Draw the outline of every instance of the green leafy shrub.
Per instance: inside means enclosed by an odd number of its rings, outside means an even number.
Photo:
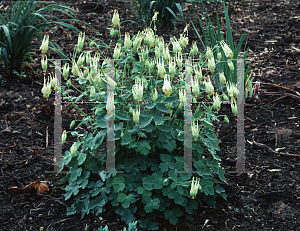
[[[97,47],[99,51],[92,57],[90,52],[78,49],[77,60],[72,60],[72,75],[68,76],[68,63],[63,69],[63,74],[68,86],[75,86],[74,81],[82,86],[80,96],[69,96],[63,87],[64,100],[75,103],[81,100],[88,100],[94,103],[91,116],[83,113],[85,117],[77,126],[75,130],[84,125],[87,130],[82,135],[75,131],[69,132],[78,139],[65,154],[60,165],[62,170],[68,164],[70,171],[60,184],[66,184],[65,200],[72,200],[73,204],[67,210],[67,214],[81,214],[82,218],[91,212],[97,216],[118,214],[128,224],[136,220],[141,227],[151,230],[158,230],[160,220],[165,220],[174,225],[178,223],[179,218],[192,219],[192,215],[199,205],[215,206],[217,196],[226,199],[226,194],[220,183],[225,182],[224,171],[220,165],[221,160],[216,153],[219,149],[217,137],[214,132],[213,121],[218,120],[217,112],[222,104],[210,80],[209,74],[214,72],[211,60],[207,70],[208,58],[199,52],[196,43],[192,46],[189,53],[181,53],[188,42],[187,27],[178,39],[172,38],[169,44],[165,43],[163,38],[155,35],[152,29],[148,28],[131,38],[127,32],[123,40],[119,33],[119,38],[112,53],[113,58],[117,60],[114,66],[106,59],[100,64],[101,49],[111,49],[108,45],[96,39],[89,44]],[[191,122],[185,125],[185,117],[192,111],[186,106],[188,89],[191,90],[194,102],[198,101],[200,96],[213,97],[213,104],[198,103],[198,107],[192,115]],[[200,60],[191,61],[192,80],[190,85],[184,79],[184,61],[182,56],[187,59],[199,56]],[[116,142],[112,168],[107,149],[103,148],[104,140]],[[112,20],[115,27],[120,27],[119,18],[116,11]],[[228,95],[234,104],[237,93],[234,89],[233,95]],[[185,148],[192,150],[192,156],[186,155]],[[66,139],[67,132],[63,132],[63,144]],[[108,124],[114,117],[114,127]],[[116,74],[114,80],[109,77],[112,73]],[[114,98],[107,91],[114,91]],[[112,130],[115,137],[108,137]],[[77,122],[73,121],[70,126],[71,129]],[[173,51],[168,49],[172,43]],[[189,140],[190,146],[184,143]],[[124,172],[118,174],[115,170]],[[206,73],[202,74],[202,67]],[[84,41],[81,36],[80,41]]]
[[[41,3],[34,0],[28,0],[26,1],[17,1],[11,6],[9,11],[3,12],[0,16],[0,60],[6,70],[10,68],[16,71],[21,72],[26,63],[31,62],[32,49],[41,45],[41,41],[33,42],[33,38],[37,37],[39,40],[43,38],[42,34],[42,30],[46,28],[50,29],[55,25],[59,25],[79,31],[74,27],[64,22],[70,19],[60,19],[53,15],[45,14],[49,11],[57,11],[66,14],[74,19],[72,12],[75,12],[70,8],[65,6],[43,2],[46,6],[36,10],[37,5]],[[62,53],[57,44],[52,42],[49,47],[62,55]],[[55,18],[51,22],[46,18]]]

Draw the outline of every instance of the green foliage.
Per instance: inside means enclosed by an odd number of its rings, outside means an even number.
[[[158,27],[163,28],[170,28],[173,26],[175,29],[175,21],[179,20],[175,13],[179,12],[180,14],[181,20],[184,21],[184,17],[181,5],[186,0],[134,0],[132,5],[126,1],[122,0],[125,3],[130,6],[135,13],[138,21],[138,24],[144,26],[148,26],[152,20],[155,10],[159,13],[157,16],[157,23]]]
[[[76,28],[64,22],[70,19],[60,19],[56,16],[47,14],[48,11],[61,12],[62,14],[66,14],[74,19],[73,12],[75,11],[70,8],[65,6],[43,2],[46,6],[36,10],[37,5],[41,3],[34,0],[28,0],[24,1],[15,1],[7,12],[0,13],[0,62],[1,60],[5,69],[11,68],[21,73],[24,66],[29,62],[33,62],[31,58],[31,52],[34,47],[40,47],[41,41],[33,42],[33,38],[37,37],[40,41],[43,38],[42,33],[45,28],[50,29],[56,25],[58,25],[76,30]],[[49,47],[63,56],[61,50],[56,43],[51,42]],[[48,18],[55,19],[50,22]]]
[[[213,77],[216,88],[219,89],[219,92],[224,89],[225,85],[220,82],[219,77],[219,73],[225,72],[224,73],[227,82],[237,83],[237,73],[238,67],[237,60],[239,56],[241,49],[242,44],[244,40],[246,32],[244,32],[237,46],[234,45],[233,40],[231,29],[229,16],[225,6],[225,2],[223,0],[223,6],[225,15],[226,25],[226,42],[231,49],[233,53],[232,62],[234,66],[234,71],[231,71],[227,63],[229,58],[225,56],[224,52],[221,47],[220,43],[224,38],[223,34],[220,28],[220,23],[218,15],[217,18],[217,26],[215,30],[213,25],[204,5],[203,5],[206,27],[204,27],[200,17],[195,16],[199,23],[202,33],[204,37],[204,41],[202,39],[193,22],[191,20],[191,23],[205,51],[209,46],[213,51],[215,60],[217,60],[217,56],[220,51],[223,61],[216,64],[216,68],[218,71],[213,74]],[[250,63],[248,67],[245,66],[244,77],[245,82],[250,76]],[[245,50],[242,58],[246,59],[249,49],[249,48]]]
[[[120,215],[121,220],[129,224],[134,221],[138,221],[140,227],[150,230],[157,230],[159,226],[158,219],[164,219],[174,226],[181,219],[191,219],[193,213],[199,205],[206,204],[214,207],[218,196],[226,199],[225,190],[218,184],[225,182],[224,171],[220,165],[221,160],[217,154],[219,150],[218,141],[214,131],[213,121],[219,120],[213,105],[200,104],[192,116],[192,124],[185,125],[185,115],[187,108],[182,104],[188,100],[179,93],[185,89],[186,84],[182,68],[176,68],[174,77],[170,77],[170,71],[169,60],[182,55],[187,59],[190,54],[183,54],[179,51],[166,55],[167,47],[175,41],[160,46],[165,49],[163,53],[159,53],[159,43],[163,44],[163,38],[158,38],[148,29],[132,37],[133,46],[124,44],[130,44],[127,36],[122,40],[120,34],[112,54],[115,58],[114,73],[114,82],[109,76],[111,65],[106,59],[100,66],[100,54],[105,47],[102,42],[96,43],[98,50],[91,62],[85,63],[78,75],[74,75],[74,70],[67,82],[73,81],[78,82],[84,86],[84,90],[81,95],[72,97],[64,92],[64,99],[73,103],[84,97],[91,101],[97,102],[92,109],[92,115],[87,115],[77,127],[85,125],[88,130],[81,134],[74,132],[70,133],[77,138],[77,143],[68,150],[60,163],[62,171],[64,166],[70,166],[69,174],[61,181],[68,184],[64,187],[66,200],[72,200],[72,205],[67,210],[68,215],[79,214],[83,217],[91,213],[97,216],[106,216]],[[207,60],[204,58],[191,63],[191,70],[193,74],[192,94],[193,100],[197,103],[197,97],[206,94],[202,75],[195,75],[195,68],[207,66]],[[108,131],[114,131],[115,152],[113,156],[115,169],[121,173],[107,171],[108,167],[108,150],[102,146],[108,137]],[[192,130],[190,136],[191,140],[192,158],[190,162],[193,173],[181,171],[187,170],[184,149],[184,140],[185,126],[189,126]],[[196,188],[197,195],[191,195],[191,185],[193,177],[198,177],[200,186]],[[164,62],[165,73],[161,74],[157,67],[158,58]],[[109,119],[115,114],[113,130],[108,124]],[[156,40],[153,46],[147,42],[146,36],[151,37]],[[114,85],[114,99],[107,92]],[[184,32],[179,41],[187,41]],[[143,45],[137,45],[137,40],[144,39]],[[205,56],[197,51],[192,56],[196,55]],[[91,98],[91,89],[95,90]],[[77,60],[72,60],[73,66]],[[194,94],[195,89],[200,91]]]

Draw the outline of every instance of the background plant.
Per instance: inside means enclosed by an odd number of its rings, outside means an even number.
[[[131,5],[129,1],[121,0],[126,4],[132,9],[135,14],[137,18],[137,23],[141,26],[147,27],[149,26],[155,11],[159,13],[157,17],[158,24],[157,24],[159,28],[169,28],[173,27],[175,30],[175,25],[176,21],[180,20],[185,23],[184,14],[182,8],[182,4],[188,2],[205,2],[210,3],[223,2],[223,0],[133,0]],[[180,18],[178,18],[176,14],[179,12]],[[130,19],[126,21],[131,21]]]
[[[42,33],[45,28],[51,29],[54,25],[58,25],[78,31],[78,29],[65,22],[71,19],[61,19],[54,15],[48,15],[47,12],[60,12],[69,16],[74,20],[75,19],[73,14],[74,10],[65,6],[44,2],[37,2],[33,0],[29,0],[25,1],[17,1],[11,5],[10,10],[5,13],[3,12],[0,16],[0,59],[2,62],[5,69],[12,69],[21,73],[23,68],[28,62],[32,62],[31,55],[33,54],[32,49],[41,45],[40,41],[43,37]],[[61,57],[64,57],[62,51],[56,43],[50,41],[49,47],[61,55]],[[37,5],[46,3],[46,6],[36,10]],[[33,38],[38,37],[39,41],[33,43]],[[48,21],[50,18],[55,20]]]
[[[67,165],[71,168],[69,173],[60,183],[67,183],[65,196],[66,200],[72,199],[73,203],[67,210],[68,215],[80,213],[82,218],[90,212],[98,216],[104,213],[108,215],[118,214],[128,224],[137,220],[140,226],[152,230],[157,230],[159,226],[159,219],[167,220],[174,225],[178,223],[180,216],[191,220],[193,212],[199,205],[206,204],[214,207],[218,196],[226,199],[225,190],[219,185],[225,181],[224,171],[220,165],[221,160],[216,153],[219,149],[217,137],[214,133],[213,121],[218,120],[217,112],[220,107],[220,102],[208,75],[202,76],[201,69],[208,65],[204,54],[199,53],[195,43],[188,53],[182,53],[182,49],[188,44],[187,27],[178,39],[172,38],[170,43],[165,43],[163,37],[157,37],[149,27],[136,35],[131,39],[128,33],[122,38],[120,34],[112,54],[113,58],[117,59],[114,69],[115,75],[114,81],[109,78],[107,73],[110,66],[105,60],[100,64],[100,57],[102,47],[110,49],[108,45],[104,45],[101,41],[95,39],[89,46],[97,46],[99,53],[95,53],[92,57],[89,51],[79,51],[77,62],[72,60],[72,73],[69,79],[67,70],[62,73],[70,87],[73,81],[77,82],[83,87],[77,90],[81,93],[77,98],[69,96],[63,87],[64,99],[74,103],[80,100],[85,99],[95,102],[108,102],[94,104],[92,116],[86,115],[71,134],[77,137],[77,141],[66,153],[61,163],[61,169]],[[201,103],[192,115],[191,133],[187,133],[192,140],[192,170],[198,173],[181,173],[175,172],[184,170],[184,103],[187,95],[183,93],[185,88],[183,58],[199,56],[203,58],[196,62],[192,62],[192,91],[194,100],[204,94],[213,96],[214,102],[212,107]],[[98,152],[106,137],[107,131],[107,119],[115,115],[114,125],[115,141],[115,169],[124,173],[116,173],[106,172],[107,149]],[[107,93],[107,86],[115,87],[114,100]],[[84,124],[89,130],[80,135],[76,130]],[[113,18],[114,26],[120,26],[116,11]],[[71,123],[70,128],[74,127],[75,121]],[[194,183],[194,176],[199,185]]]
[[[208,14],[203,3],[203,18],[205,19],[206,27],[203,26],[201,16],[195,16],[199,23],[202,33],[204,37],[204,42],[202,39],[193,22],[191,20],[191,23],[204,49],[207,50],[207,46],[212,49],[215,60],[218,60],[218,53],[221,53],[222,62],[217,62],[216,67],[218,71],[213,74],[213,77],[216,88],[219,89],[219,92],[226,90],[226,86],[219,81],[219,74],[223,72],[227,82],[237,83],[237,59],[240,58],[239,56],[246,32],[244,32],[237,46],[234,45],[233,38],[231,30],[230,21],[228,13],[226,9],[225,2],[222,2],[223,6],[225,15],[226,25],[226,41],[220,28],[220,22],[217,14],[217,29],[215,30]],[[233,71],[230,70],[228,63],[229,58],[225,54],[222,48],[220,43],[225,40],[231,49],[233,53],[231,60],[234,66]],[[245,64],[244,76],[245,84],[250,77],[250,73],[251,63],[250,63],[247,68]],[[244,52],[242,59],[246,59],[249,49],[248,47]],[[252,82],[250,85],[252,86]]]
[[[136,15],[139,24],[146,27],[149,26],[155,11],[159,13],[157,16],[157,26],[160,28],[170,28],[173,26],[175,29],[175,21],[179,20],[175,13],[179,12],[181,19],[184,23],[184,16],[181,5],[186,0],[133,0],[133,5],[123,0],[123,2],[130,6]]]

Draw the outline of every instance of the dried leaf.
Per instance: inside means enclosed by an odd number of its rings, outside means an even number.
[[[9,187],[13,193],[18,193],[22,191],[26,192],[30,192],[45,193],[48,191],[49,191],[49,189],[45,184],[40,182],[36,180],[36,181],[33,182],[27,185],[21,189],[16,186],[12,187]]]
[[[18,193],[22,190],[16,186],[12,186],[14,187],[9,187],[9,188],[12,192],[13,193]]]

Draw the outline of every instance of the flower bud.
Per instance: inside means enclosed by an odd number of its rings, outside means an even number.
[[[220,61],[221,61],[222,57],[222,55],[220,51],[217,55],[217,60]]]
[[[225,114],[224,117],[224,122],[228,124],[229,124],[229,120],[227,116]]]
[[[219,74],[219,79],[222,84],[225,84],[226,83],[226,79],[224,73],[224,72],[220,73]]]
[[[192,137],[194,138],[194,142],[195,140],[196,142],[199,135],[199,131],[198,122],[197,120],[197,127],[196,125],[194,121],[193,120],[192,127]]]
[[[41,63],[43,71],[44,72],[48,71],[47,70],[47,56],[46,55],[42,55]]]
[[[95,95],[96,95],[96,91],[94,86],[92,86],[90,90],[90,99],[94,99]]]
[[[223,100],[229,102],[229,98],[228,97],[224,92],[223,96]]]
[[[210,58],[212,59],[208,59],[208,70],[209,68],[210,72],[214,73],[212,72],[215,72],[215,67],[216,67],[214,58]]]
[[[73,143],[73,144],[70,149],[71,154],[72,158],[76,153],[78,149],[77,144],[77,142]]]
[[[227,62],[228,64],[228,66],[231,71],[234,71],[234,66],[231,60],[229,58]]]
[[[155,102],[156,102],[157,98],[158,98],[158,94],[156,89],[156,87],[152,93],[152,101]]]
[[[86,78],[90,75],[89,70],[88,68],[85,68],[83,73],[82,76],[84,78]]]
[[[64,130],[62,136],[62,144],[63,146],[66,140],[67,136],[66,130]]]
[[[63,74],[62,74],[65,79],[67,79],[69,72],[69,63],[65,63],[63,70]]]
[[[115,30],[116,29],[112,28],[110,30],[110,35],[112,38],[115,34]]]
[[[212,59],[214,57],[213,54],[213,53],[210,47],[207,47],[207,49],[206,53],[207,59]]]
[[[69,88],[72,84],[70,79],[68,79],[67,81],[67,85]]]
[[[102,110],[99,108],[98,107],[95,111],[95,115],[98,115]]]
[[[231,102],[231,106],[232,112],[236,117],[237,113],[237,103],[232,101]]]
[[[94,46],[98,46],[97,45],[95,41],[91,41],[89,45],[90,48]]]
[[[70,129],[72,129],[75,124],[75,122],[77,121],[73,120],[70,125]]]

